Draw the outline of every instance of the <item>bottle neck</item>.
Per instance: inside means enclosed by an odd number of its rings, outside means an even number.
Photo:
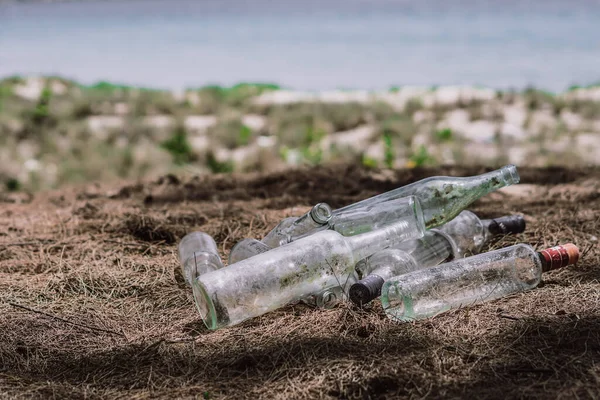
[[[399,246],[403,249],[414,259],[414,261],[419,267],[427,267],[434,266],[446,261],[453,259],[456,255],[457,250],[454,242],[452,238],[444,232],[434,229],[426,232],[422,238],[415,240],[415,244],[409,250],[408,244]]]
[[[415,230],[410,227],[408,221],[399,221],[386,227],[362,234],[349,237],[345,237],[348,244],[351,247],[354,259],[358,261],[387,248],[396,246],[408,239],[414,238]]]
[[[536,253],[542,265],[542,272],[546,272],[577,263],[579,256],[579,250],[575,245],[568,243],[570,244],[561,245],[546,249]]]
[[[427,185],[420,187],[415,195],[420,198],[425,217],[426,225],[428,229],[434,228],[450,221],[474,201],[498,189],[518,182],[519,178],[515,166],[509,165],[488,173],[470,177],[445,178],[434,181]]]
[[[523,217],[519,215],[515,215],[513,216],[505,216],[498,218],[492,219],[482,220],[482,224],[490,236],[497,235],[515,234],[522,233],[525,229],[526,224]]]

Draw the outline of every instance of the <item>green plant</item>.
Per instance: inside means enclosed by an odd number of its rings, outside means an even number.
[[[424,145],[421,145],[417,151],[417,152],[413,153],[409,159],[409,163],[411,167],[420,167],[426,164],[434,161]]]
[[[6,180],[5,185],[7,190],[10,191],[18,191],[21,187],[21,183],[15,178],[10,178]]]
[[[447,142],[451,140],[453,135],[452,130],[449,128],[444,128],[446,129],[439,130],[435,132],[435,139],[440,142]]]
[[[371,169],[373,169],[378,167],[378,161],[373,158],[369,157],[364,154],[363,154],[361,158],[361,164],[365,167]]]
[[[395,154],[392,141],[392,137],[390,133],[389,132],[385,132],[383,136],[384,146],[384,161],[387,168],[393,168],[393,166],[395,158]]]
[[[3,104],[5,99],[9,98],[12,94],[12,88],[7,85],[5,85],[0,82],[0,112],[4,111],[3,110]]]
[[[240,117],[236,114],[224,116],[218,119],[217,124],[209,129],[209,133],[210,137],[224,146],[229,149],[233,149],[247,145],[251,142],[253,135],[252,129],[242,124]]]
[[[210,170],[214,173],[228,173],[233,172],[234,168],[233,162],[229,161],[221,162],[217,160],[212,151],[207,153],[207,165]]]
[[[321,148],[317,146],[312,145],[303,148],[302,151],[303,158],[311,164],[314,165],[319,165],[322,161],[323,153]]]
[[[250,143],[252,136],[252,130],[248,127],[247,126],[242,124],[240,128],[239,129],[239,141],[241,145],[247,145]]]
[[[192,148],[187,138],[187,133],[183,127],[178,127],[173,133],[172,137],[162,142],[161,147],[168,151],[172,156],[174,164],[181,165],[193,161],[194,157]]]
[[[32,120],[36,125],[40,125],[48,119],[50,115],[49,110],[50,101],[52,96],[52,92],[49,87],[45,87],[42,91],[35,107],[32,114]]]
[[[322,129],[311,127],[307,127],[305,135],[305,142],[307,145],[311,145],[319,142],[325,137],[327,133]]]

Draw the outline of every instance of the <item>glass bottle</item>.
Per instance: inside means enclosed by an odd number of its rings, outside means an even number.
[[[261,241],[272,248],[326,228],[325,224],[331,219],[352,211],[412,195],[418,197],[424,214],[425,224],[428,229],[436,227],[448,222],[458,215],[462,210],[481,197],[503,187],[518,183],[520,179],[516,166],[508,165],[485,174],[469,177],[455,177],[441,176],[427,178],[398,188],[344,207],[333,211],[327,206],[329,211],[325,212],[324,203],[317,204],[310,212],[299,218],[291,217],[284,219]]]
[[[477,215],[470,211],[466,210],[461,212],[458,216],[451,221],[437,228],[439,230],[446,233],[454,240],[456,247],[456,253],[453,258],[462,258],[470,255],[479,253],[484,245],[489,242],[492,237],[498,235],[515,234],[522,233],[525,229],[526,223],[522,215],[511,215],[498,218],[481,220]]]
[[[204,274],[193,281],[194,300],[207,327],[213,329],[230,326],[279,308],[310,295],[338,286],[345,287],[349,278],[354,275],[354,266],[359,260],[388,247],[396,245],[406,239],[405,222],[401,221],[378,230],[346,238],[333,230],[326,230],[236,263],[224,268]]]
[[[188,234],[182,238],[178,247],[179,257],[182,267],[182,271],[186,282],[191,285],[191,283],[194,279],[202,274],[222,268],[224,267],[219,255],[216,243],[212,237],[204,232],[197,231]]]
[[[300,217],[288,217],[283,220],[263,238],[262,242],[271,248],[279,246],[280,242],[293,232],[293,236],[300,236],[306,233],[322,227],[331,219],[332,213],[331,207],[326,203],[318,203],[309,211]]]
[[[481,220],[473,213],[469,211],[463,211],[458,216],[448,223],[438,228],[427,231],[422,238],[404,242],[394,248],[389,248],[360,261],[356,266],[357,273],[364,278],[350,287],[349,292],[350,299],[358,305],[365,304],[380,296],[383,283],[391,277],[434,266],[446,261],[465,257],[465,255],[478,253],[481,249],[494,235],[503,234],[515,234],[523,232],[525,228],[525,222],[522,216],[507,216],[495,219]]]
[[[419,198],[424,215],[426,228],[430,229],[448,222],[458,215],[462,210],[481,197],[503,187],[518,183],[520,178],[515,165],[508,165],[499,169],[480,175],[468,177],[453,177],[441,176],[427,178],[398,188],[333,211],[334,216],[341,213],[406,196],[413,195]]]
[[[272,248],[261,241],[251,238],[247,238],[238,242],[234,245],[230,251],[228,259],[228,265],[230,265],[267,251]]]
[[[449,310],[472,305],[496,299],[515,293],[533,289],[540,283],[542,273],[576,263],[579,257],[579,250],[574,244],[566,244],[537,252],[530,246],[523,243],[512,246],[443,264],[430,268],[413,272],[392,278],[384,283],[382,290],[382,306],[390,319],[402,321],[409,321],[431,317]]]
[[[414,196],[405,197],[374,205],[349,211],[345,213],[332,216],[327,223],[304,234],[297,236],[283,232],[279,235],[280,241],[276,247],[310,235],[320,230],[331,229],[345,236],[350,236],[371,231],[396,222],[405,221],[405,237],[410,238],[423,237],[424,231],[423,212],[418,199]],[[230,264],[269,250],[271,247],[262,242],[255,239],[244,239],[236,244],[230,252],[229,259]]]

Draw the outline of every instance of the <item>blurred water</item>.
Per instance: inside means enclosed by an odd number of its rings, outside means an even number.
[[[500,88],[520,88],[530,85],[556,91],[563,90],[572,84],[585,84],[600,81],[600,2],[591,0],[560,1],[556,0],[519,1],[433,0],[426,1],[378,0],[279,0],[275,1],[189,0],[128,0],[121,1],[15,4],[0,5],[0,76],[15,74],[56,74],[89,83],[99,80],[154,87],[175,88],[205,85],[211,83],[230,85],[242,81],[275,82],[295,89],[383,88],[393,85],[477,84]]]

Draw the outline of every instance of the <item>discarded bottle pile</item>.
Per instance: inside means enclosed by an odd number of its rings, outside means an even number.
[[[380,297],[385,312],[392,320],[409,321],[430,317],[451,309],[468,306],[534,288],[540,281],[542,272],[575,264],[580,254],[575,244],[567,244],[536,252],[530,245],[520,244],[478,255],[487,242],[496,235],[517,234],[525,230],[525,222],[522,216],[507,216],[484,220],[464,209],[481,197],[500,188],[519,183],[517,167],[510,165],[488,173],[471,177],[431,177],[335,210],[325,203],[319,203],[303,216],[284,219],[261,240],[245,239],[234,245],[229,256],[229,265],[224,267],[212,237],[202,232],[194,232],[183,238],[179,246],[179,254],[185,279],[191,285],[196,306],[207,328],[216,329],[234,325],[298,301],[326,308],[347,299],[361,306]]]

